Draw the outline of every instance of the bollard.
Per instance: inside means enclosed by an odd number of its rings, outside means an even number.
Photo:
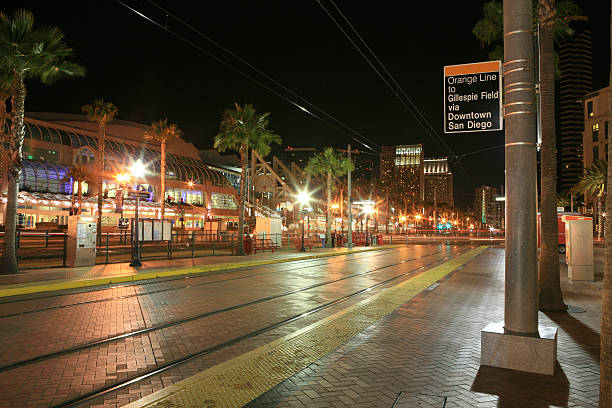
[[[191,257],[194,258],[194,249],[195,241],[195,237],[192,231],[191,238]]]

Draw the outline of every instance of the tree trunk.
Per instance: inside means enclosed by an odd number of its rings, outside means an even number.
[[[239,210],[239,226],[238,247],[236,251],[236,254],[241,256],[245,255],[244,248],[244,232],[245,210],[246,195],[247,159],[248,149],[247,151],[247,147],[244,143],[240,148],[241,162],[241,180],[240,187]]]
[[[539,262],[538,289],[539,309],[546,311],[561,311],[567,308],[564,303],[560,286],[560,274],[557,213],[556,208],[557,194],[556,190],[557,178],[555,118],[554,47],[553,40],[553,30],[555,14],[555,0],[539,0],[540,46],[540,112],[542,135],[541,158],[541,246]]]
[[[599,406],[603,408],[608,408],[612,407],[612,223],[606,221],[605,248],[605,257],[604,274],[602,288],[601,334],[600,339],[600,402]],[[608,160],[607,185],[612,186],[612,149],[608,150]],[[612,92],[610,92],[608,104],[609,120],[612,120]],[[612,209],[612,194],[606,194],[606,208]],[[612,20],[610,20],[610,38],[612,41]],[[612,85],[612,69],[611,67],[609,85]],[[612,0],[611,3],[611,19],[612,17]],[[612,52],[611,54],[611,63],[612,61]]]
[[[14,71],[15,88],[15,92],[12,98],[13,102],[12,129],[13,139],[9,158],[10,162],[8,167],[7,178],[8,183],[3,254],[3,260],[2,273],[7,274],[13,274],[17,273],[17,256],[15,244],[16,236],[17,204],[19,189],[19,184],[22,173],[22,151],[25,132],[24,123],[26,91],[22,73]]]
[[[598,239],[601,239],[603,233],[604,223],[604,217],[603,215],[605,211],[603,209],[603,202],[604,198],[603,195],[598,195],[597,198],[597,225]]]
[[[162,139],[161,144],[161,153],[160,176],[160,197],[161,217],[162,221],[165,217],[165,191],[166,155],[166,141]]]
[[[102,119],[98,124],[98,159],[97,190],[97,204],[98,214],[97,227],[98,245],[101,245],[102,229],[103,186],[104,163],[105,155],[104,157],[105,139],[105,123]]]
[[[387,212],[387,217],[385,231],[388,236],[389,233],[390,215],[390,210],[391,204],[389,201],[389,195],[387,190],[386,194]]]
[[[327,209],[326,224],[325,247],[330,249],[332,246],[331,234],[332,208],[331,209],[332,202],[332,173],[328,171],[327,176]]]

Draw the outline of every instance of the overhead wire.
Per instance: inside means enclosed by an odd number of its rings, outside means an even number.
[[[370,59],[343,28],[338,21],[330,12],[320,0],[316,1],[338,28],[377,74],[389,89],[406,109],[413,115],[419,124],[432,138],[435,142],[452,156],[454,156],[454,152],[438,134],[428,120],[387,69],[367,43],[336,4],[331,0],[330,2],[353,32],[372,56],[393,84],[390,84],[388,80],[382,74],[378,68],[374,65]],[[408,102],[410,106],[400,97],[400,92]]]
[[[434,142],[447,151],[453,162],[458,165],[468,178],[473,185],[474,183],[472,178],[463,165],[459,162],[460,158],[437,133],[429,121],[424,115],[395,79],[364,39],[350,22],[349,20],[334,2],[333,0],[329,0],[331,3],[364,46],[369,52],[395,86],[392,86],[389,82],[374,65],[352,38],[323,4],[320,0],[315,0],[354,47],[378,75],[385,84],[401,103],[415,118],[419,124],[430,136]],[[410,106],[400,97],[400,93],[409,102]]]
[[[150,17],[130,6],[121,0],[114,0],[119,4],[163,30],[179,39],[223,65],[279,97],[287,102],[362,145],[368,149],[375,151],[364,140],[376,146],[378,146],[374,141],[358,132],[326,112],[265,73],[214,40],[199,31],[182,19],[159,5],[152,0],[148,0],[148,2],[174,19],[227,53],[253,70],[278,86],[296,98],[304,102],[310,107],[334,122],[339,125],[350,131],[353,135],[349,134],[344,130],[324,119],[320,116],[284,95],[268,86],[259,80],[248,74],[178,33],[168,28],[167,24],[162,24]]]

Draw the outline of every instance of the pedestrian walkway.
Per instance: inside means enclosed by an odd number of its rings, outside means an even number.
[[[242,257],[236,256],[214,256],[195,258],[164,260],[144,261],[142,267],[131,267],[128,262],[72,268],[51,268],[10,275],[0,275],[0,298],[4,297],[108,284],[168,277],[221,270],[309,259],[321,258],[394,248],[402,245],[386,245],[386,246],[343,248],[316,248],[305,253],[297,251],[280,251],[254,254]]]
[[[210,369],[134,403],[131,407],[209,406],[222,407],[243,406],[245,394],[250,407],[544,407],[552,406],[597,407],[599,375],[599,327],[601,300],[600,286],[594,283],[563,280],[562,285],[566,301],[572,306],[569,312],[540,314],[540,324],[559,326],[558,363],[554,377],[480,366],[480,331],[491,321],[503,319],[504,289],[504,249],[491,248],[471,260],[477,250],[435,268],[347,309],[310,327]],[[312,348],[318,348],[319,358],[312,360]],[[298,362],[288,368],[284,360]],[[387,316],[379,308],[390,308]],[[259,376],[260,372],[267,372],[269,377]],[[394,303],[403,297],[411,300]],[[256,398],[263,388],[268,390]]]

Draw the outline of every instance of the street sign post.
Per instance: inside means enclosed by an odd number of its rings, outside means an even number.
[[[485,131],[497,131],[503,129],[502,112],[502,84],[500,72],[501,66],[501,61],[484,62],[449,66],[444,66],[444,133],[476,132]]]

